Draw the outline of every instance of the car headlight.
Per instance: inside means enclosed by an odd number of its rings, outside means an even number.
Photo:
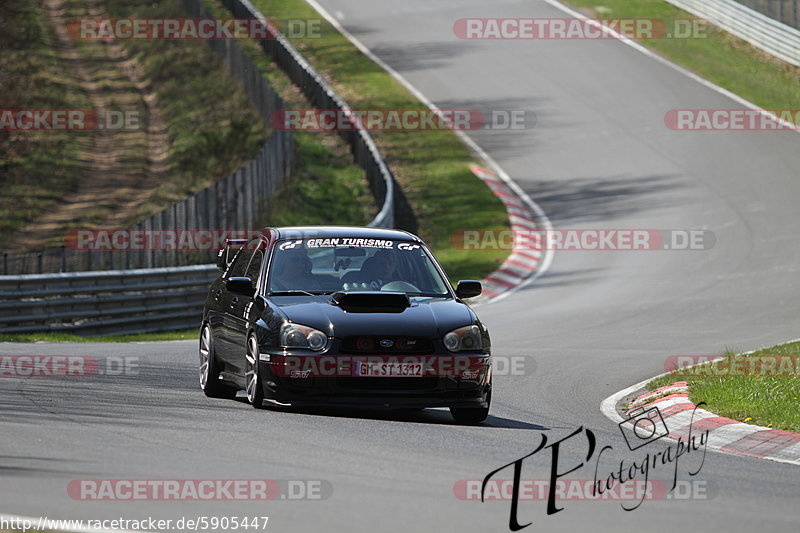
[[[303,348],[318,351],[324,349],[328,341],[328,337],[322,332],[316,329],[304,325],[289,323],[282,325],[280,336],[280,343],[283,348]]]
[[[472,325],[456,329],[446,334],[443,338],[443,342],[447,350],[454,352],[458,352],[464,350],[478,350],[482,349],[482,338],[480,330],[477,325]]]

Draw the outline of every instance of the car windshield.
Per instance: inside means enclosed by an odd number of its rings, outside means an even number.
[[[320,294],[341,291],[382,291],[403,292],[411,296],[449,297],[448,282],[441,276],[431,257],[422,245],[413,242],[394,240],[359,238],[310,238],[279,241],[276,245],[270,265],[268,292],[272,294]]]

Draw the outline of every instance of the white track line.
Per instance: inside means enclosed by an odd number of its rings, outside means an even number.
[[[545,213],[515,181],[504,171],[500,165],[471,138],[464,132],[459,130],[452,131],[510,188],[533,212],[539,227],[542,231],[552,231],[552,225]],[[371,50],[343,27],[336,18],[329,13],[315,0],[304,0],[312,7],[353,44],[356,48],[386,71],[413,95],[434,112],[438,114],[442,111],[422,93],[399,73],[374,54]],[[543,255],[534,274],[518,285],[490,299],[483,304],[499,301],[531,283],[547,271],[553,260],[553,250],[546,250]]]

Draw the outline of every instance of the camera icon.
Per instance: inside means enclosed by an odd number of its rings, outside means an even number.
[[[645,445],[655,441],[667,435],[669,431],[661,414],[657,407],[652,407],[648,409],[640,408],[629,413],[629,418],[619,424],[620,430],[630,450],[634,450]],[[624,430],[623,425],[630,422],[633,426],[632,430],[633,436],[629,438],[628,433]]]

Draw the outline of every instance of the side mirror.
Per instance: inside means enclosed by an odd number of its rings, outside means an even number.
[[[254,296],[255,290],[252,281],[249,277],[231,277],[226,280],[226,288],[229,292],[250,297]]]
[[[456,295],[460,298],[469,298],[477,296],[482,293],[482,286],[480,281],[472,280],[460,280],[457,285],[456,291]]]

